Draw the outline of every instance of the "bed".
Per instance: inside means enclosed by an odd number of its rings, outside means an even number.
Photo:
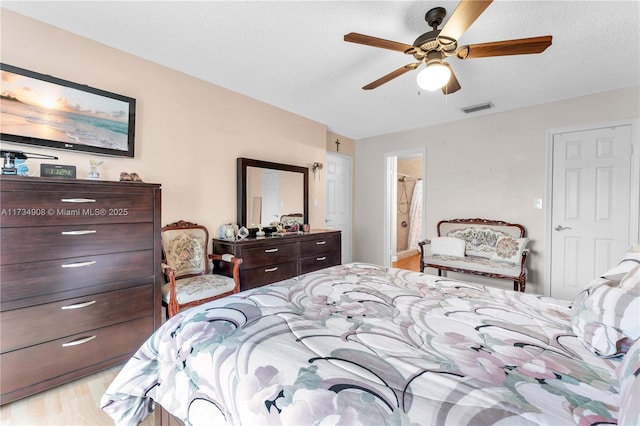
[[[599,425],[638,420],[638,372],[640,368],[640,345],[627,338],[621,355],[597,356],[573,330],[571,302],[479,285],[416,272],[359,263],[336,266],[244,292],[181,312],[158,329],[121,370],[102,397],[101,406],[119,425],[136,425],[158,405],[186,424],[229,425],[482,425]]]

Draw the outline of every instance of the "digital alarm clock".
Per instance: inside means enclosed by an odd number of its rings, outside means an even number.
[[[67,165],[49,164],[42,163],[40,166],[40,177],[54,177],[67,178],[76,179],[76,166],[71,165]]]

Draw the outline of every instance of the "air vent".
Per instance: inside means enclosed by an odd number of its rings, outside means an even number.
[[[466,107],[462,108],[461,110],[465,113],[471,113],[483,110],[492,108],[494,105],[490,102],[486,102],[488,103],[479,104],[474,106]]]

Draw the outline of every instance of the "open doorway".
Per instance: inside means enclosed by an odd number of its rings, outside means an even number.
[[[387,179],[385,198],[386,209],[384,233],[385,251],[384,258],[386,266],[400,267],[404,269],[419,270],[419,259],[418,242],[424,238],[425,220],[425,190],[423,178],[425,174],[425,149],[389,153],[385,155]]]

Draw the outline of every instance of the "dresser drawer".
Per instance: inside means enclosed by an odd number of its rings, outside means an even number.
[[[66,191],[3,191],[0,212],[2,227],[25,226],[37,226],[71,224],[123,223],[134,222],[152,222],[154,205],[152,193],[147,191],[138,194],[126,193],[120,194],[116,192],[97,192],[70,190]]]
[[[154,269],[154,250],[144,250],[133,252],[117,253],[105,255],[76,257],[68,259],[5,265],[0,266],[0,274],[2,281],[0,288],[0,299],[4,303],[0,306],[4,308],[9,301],[31,297],[40,297],[60,292],[99,285],[117,281],[123,281],[141,277],[148,277],[153,281]],[[63,267],[63,265],[77,265],[74,267]]]
[[[331,235],[309,240],[301,241],[300,246],[300,254],[301,258],[321,255],[334,253],[340,250],[340,239],[338,235]]]
[[[16,263],[31,262],[39,260],[61,259],[81,256],[105,254],[115,252],[126,252],[153,248],[153,223],[132,223],[130,224],[101,224],[53,226],[23,227],[4,228],[0,229],[1,242],[0,265]]]
[[[6,353],[0,355],[0,363],[2,367],[2,375],[0,375],[0,385],[3,395],[12,393],[22,389],[47,380],[51,380],[68,373],[95,365],[108,360],[135,352],[153,332],[153,317],[144,318],[78,334],[69,337]]]
[[[242,291],[246,290],[293,277],[297,275],[297,261],[291,261],[289,262],[241,271],[240,276],[241,289]]]
[[[302,274],[337,265],[341,263],[340,254],[334,252],[330,254],[324,255],[319,255],[310,257],[306,257],[301,259],[301,274]]]
[[[0,332],[2,336],[0,343],[0,349],[2,353],[80,333],[85,330],[96,329],[142,317],[153,315],[153,285],[141,286],[46,304],[33,306],[26,308],[0,312]]]
[[[243,248],[240,256],[243,260],[241,267],[246,270],[258,267],[275,265],[275,264],[287,262],[297,259],[297,245],[295,242],[287,243],[279,243],[267,244],[261,247],[251,248]]]

